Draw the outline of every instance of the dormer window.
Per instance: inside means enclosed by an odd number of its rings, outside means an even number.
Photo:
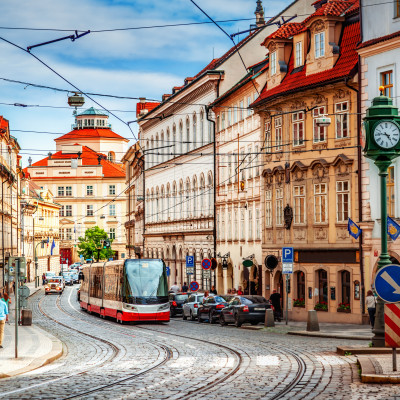
[[[275,75],[276,73],[276,52],[272,52],[270,56],[270,66],[271,76]]]
[[[302,57],[302,42],[297,42],[295,46],[296,62],[296,67],[298,67],[302,66],[303,62]]]
[[[325,54],[325,32],[319,32],[314,35],[315,41],[315,58],[319,58],[324,56]]]

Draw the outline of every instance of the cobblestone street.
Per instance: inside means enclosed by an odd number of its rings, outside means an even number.
[[[353,341],[301,337],[255,331],[187,321],[177,318],[165,325],[119,325],[112,321],[105,321],[81,311],[76,300],[76,289],[68,288],[62,296],[44,296],[42,290],[31,298],[35,324],[57,337],[64,343],[64,356],[53,363],[24,375],[0,380],[0,399],[62,399],[73,398],[96,399],[240,399],[393,399],[400,394],[400,387],[393,385],[367,385],[360,382],[357,365],[353,356],[339,356],[335,353],[336,345],[358,344]]]

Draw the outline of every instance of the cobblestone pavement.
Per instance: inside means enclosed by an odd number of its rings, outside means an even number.
[[[25,375],[0,381],[0,399],[62,399],[66,398],[105,399],[252,399],[393,399],[400,395],[400,387],[393,385],[367,385],[360,382],[355,356],[340,357],[334,353],[337,345],[349,344],[344,340],[308,338],[253,331],[174,319],[168,324],[148,324],[136,326],[119,325],[112,321],[105,321],[81,311],[76,300],[76,289],[68,288],[62,296],[44,296],[41,291],[31,299],[35,323],[59,338],[65,345],[65,355],[55,362]]]

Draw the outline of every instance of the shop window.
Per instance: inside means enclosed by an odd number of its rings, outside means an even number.
[[[317,271],[318,277],[319,300],[320,304],[322,302],[328,303],[328,282],[327,271],[321,269]]]
[[[342,271],[341,274],[341,282],[342,288],[341,286],[342,294],[342,300],[341,302],[345,304],[350,304],[350,290],[351,292],[350,285],[350,272],[346,271]]]
[[[296,271],[297,294],[297,298],[300,299],[305,299],[305,276],[304,272],[300,271],[298,271],[297,273]]]

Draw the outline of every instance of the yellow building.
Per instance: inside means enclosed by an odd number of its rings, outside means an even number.
[[[253,106],[260,115],[264,129],[264,157],[262,201],[264,205],[263,228],[263,258],[274,254],[280,261],[283,247],[293,247],[295,256],[293,273],[290,277],[288,308],[290,319],[305,320],[309,309],[320,310],[319,321],[362,323],[361,287],[363,280],[359,262],[359,243],[349,235],[347,228],[349,217],[358,223],[359,198],[358,193],[358,165],[359,161],[357,116],[358,58],[355,48],[360,39],[360,30],[358,18],[358,7],[353,1],[338,1],[334,3],[321,1],[314,4],[316,12],[300,23],[288,23],[266,38],[263,44],[269,52],[269,71],[266,85]],[[283,295],[285,291],[281,262],[272,274],[265,267],[263,280],[264,284],[263,293],[268,297],[275,288]],[[325,126],[320,118],[325,116],[331,119],[329,126]]]

